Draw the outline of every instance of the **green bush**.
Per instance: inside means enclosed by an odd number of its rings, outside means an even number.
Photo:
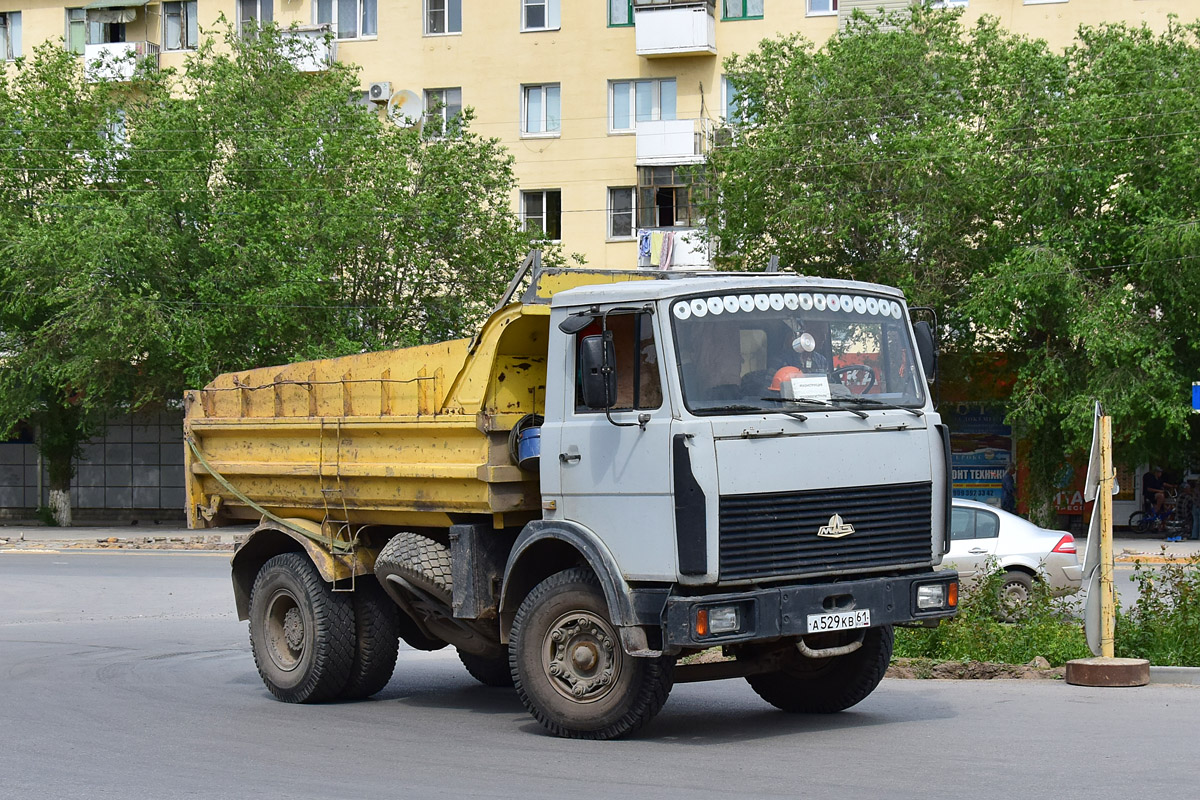
[[[1035,580],[1029,603],[1016,610],[1005,604],[1000,590],[1004,580],[1004,571],[992,567],[963,599],[957,617],[943,621],[935,628],[897,628],[894,657],[931,659],[937,661],[984,661],[1015,664],[1024,664],[1041,655],[1053,666],[1060,666],[1068,660],[1090,656],[1080,620],[1079,602],[1072,598],[1053,598],[1042,582]],[[1002,622],[1007,618],[1015,618],[1014,622]]]
[[[1156,569],[1145,569],[1140,563],[1135,565],[1132,580],[1139,590],[1138,601],[1128,610],[1118,609],[1114,653],[1119,657],[1145,658],[1157,666],[1200,666],[1200,555],[1194,555],[1184,563],[1167,563]]]

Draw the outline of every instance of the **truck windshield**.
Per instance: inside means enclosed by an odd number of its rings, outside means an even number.
[[[862,409],[881,404],[913,408],[924,405],[925,396],[903,308],[897,300],[864,293],[779,291],[762,293],[714,294],[677,299],[670,304],[685,405],[695,414],[715,414],[773,412],[836,407]]]

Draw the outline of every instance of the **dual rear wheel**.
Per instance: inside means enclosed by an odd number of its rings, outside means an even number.
[[[391,678],[398,654],[399,612],[372,578],[359,578],[355,593],[334,592],[303,553],[283,553],[267,561],[257,575],[251,595],[250,614],[250,639],[255,662],[263,682],[273,695],[284,702],[299,703],[361,699],[379,692]]]

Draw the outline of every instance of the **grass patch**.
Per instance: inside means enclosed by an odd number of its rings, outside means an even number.
[[[1139,599],[1130,609],[1118,609],[1114,653],[1119,657],[1146,658],[1155,666],[1200,666],[1200,556],[1194,555],[1184,563],[1168,563],[1151,570],[1136,563],[1131,579],[1139,588]]]
[[[979,661],[1012,664],[1025,664],[1040,656],[1056,667],[1072,659],[1090,656],[1082,626],[1078,601],[1071,598],[1053,598],[1041,581],[1035,581],[1029,603],[1017,612],[1015,622],[1001,622],[1002,618],[1014,614],[1003,606],[999,591],[1005,574],[997,569],[990,570],[963,600],[956,618],[943,621],[935,628],[896,628],[894,657],[924,659],[935,661]]]

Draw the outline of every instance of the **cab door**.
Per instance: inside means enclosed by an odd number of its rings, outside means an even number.
[[[543,455],[558,460],[562,516],[593,531],[613,555],[628,580],[673,580],[676,575],[670,461],[671,410],[665,396],[664,361],[654,315],[640,310],[634,313],[610,313],[605,324],[613,335],[617,384],[615,406],[609,410],[587,407],[580,388],[579,351],[584,338],[602,333],[599,321],[575,335],[569,359],[573,382],[568,382],[558,452]]]

